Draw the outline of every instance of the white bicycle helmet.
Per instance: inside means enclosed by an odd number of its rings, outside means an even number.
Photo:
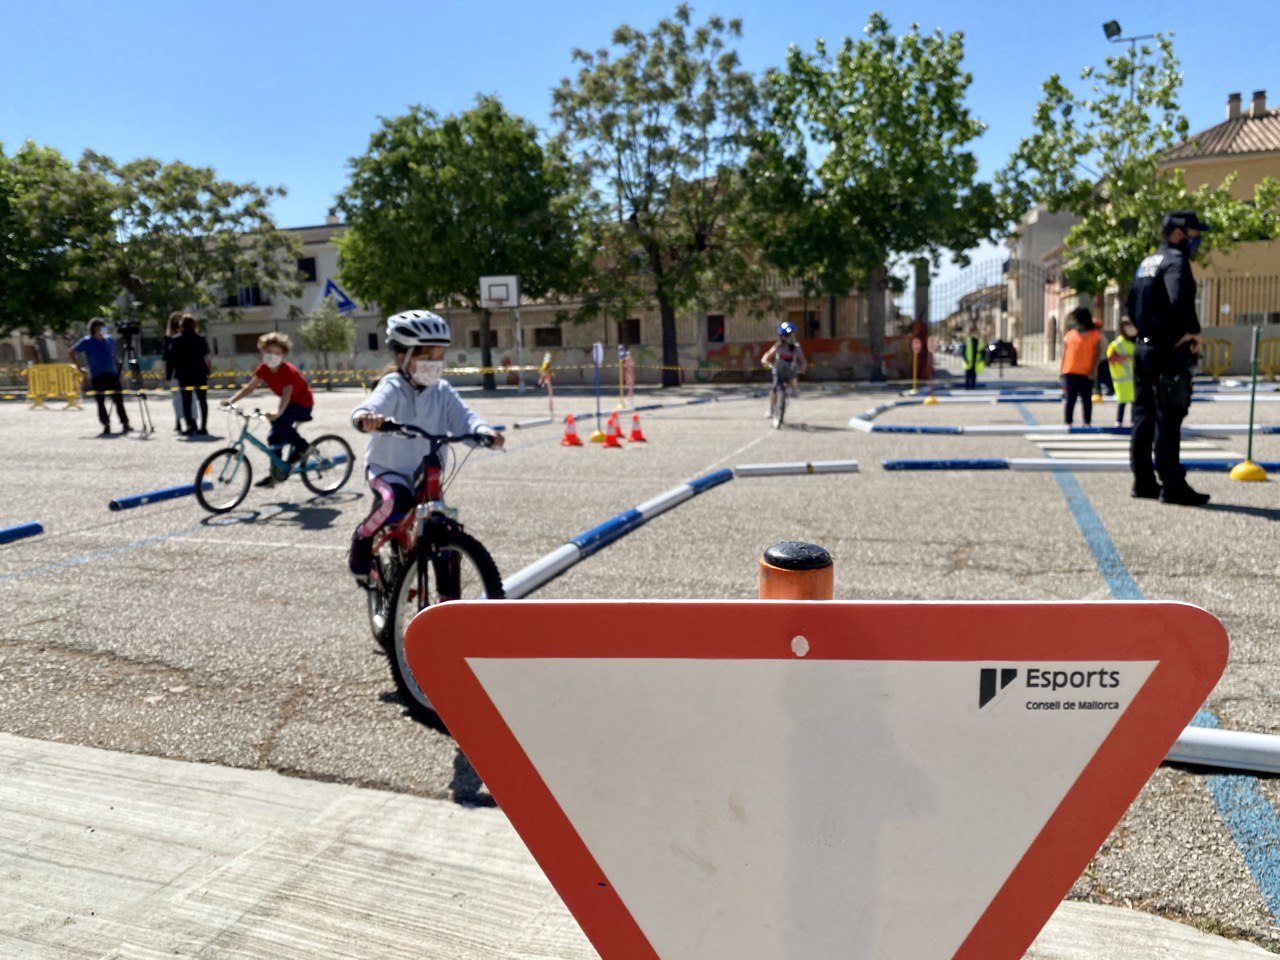
[[[450,326],[446,320],[429,310],[408,310],[388,318],[385,337],[387,348],[392,349],[398,346],[407,349],[423,346],[449,346],[452,341]]]

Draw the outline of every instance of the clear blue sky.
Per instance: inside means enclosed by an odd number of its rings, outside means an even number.
[[[363,153],[379,116],[395,115],[417,102],[447,113],[469,108],[477,92],[496,93],[510,109],[548,128],[551,88],[572,71],[571,49],[606,46],[613,28],[622,22],[646,29],[676,6],[672,3],[565,0],[552,4],[380,0],[291,3],[233,0],[43,0],[7,5],[5,54],[0,60],[0,136],[9,151],[28,138],[75,156],[88,147],[125,161],[142,155],[212,166],[226,178],[288,187],[289,195],[273,207],[281,226],[319,224],[346,179],[346,158]],[[911,23],[965,32],[968,66],[974,76],[969,105],[990,128],[977,147],[985,176],[999,167],[1028,127],[1041,82],[1054,70],[1075,79],[1084,64],[1099,63],[1111,50],[1099,25],[1118,18],[1127,35],[1173,30],[1185,77],[1183,106],[1195,130],[1222,120],[1227,92],[1269,89],[1269,102],[1280,104],[1280,4],[1269,0],[1162,0],[1024,4],[927,0],[862,3],[708,0],[694,4],[695,22],[713,13],[745,21],[740,53],[753,71],[780,64],[790,43],[808,48],[818,36],[831,42],[860,31],[870,10],[883,9],[897,28]]]

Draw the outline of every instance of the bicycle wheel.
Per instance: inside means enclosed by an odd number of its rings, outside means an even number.
[[[252,470],[249,462],[238,448],[228,447],[215,452],[203,461],[197,472],[194,486],[196,498],[202,507],[215,514],[230,511],[240,504],[247,494],[252,478]]]
[[[354,461],[352,449],[344,439],[336,435],[324,435],[310,444],[298,468],[304,485],[315,494],[333,493],[345,485],[352,473]]]
[[[412,675],[405,656],[405,632],[412,618],[427,606],[457,599],[504,599],[501,577],[491,556],[479,541],[460,530],[442,528],[428,531],[416,555],[405,564],[394,591],[391,612],[389,659],[397,689],[404,698],[412,716],[428,725],[439,727],[440,722],[429,698]]]
[[[785,386],[783,388],[774,390],[775,402],[772,422],[775,429],[780,429],[784,421],[787,402],[787,392]]]
[[[368,618],[374,640],[386,650],[390,645],[390,625],[393,595],[403,566],[403,555],[399,542],[389,538],[373,555],[370,573],[370,582],[367,592]]]

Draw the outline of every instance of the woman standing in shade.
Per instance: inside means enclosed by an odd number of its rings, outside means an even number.
[[[188,435],[207,436],[208,401],[207,396],[208,377],[211,370],[210,352],[206,338],[198,333],[195,319],[189,314],[181,314],[181,334],[172,341],[171,355],[174,369],[181,390],[183,415],[186,422]],[[193,415],[193,405],[198,405],[199,413],[198,422]]]
[[[181,391],[173,391],[173,383],[175,374],[172,357],[172,345],[181,332],[181,323],[183,315],[181,311],[174,311],[168,316],[162,354],[164,387],[171,391],[171,399],[175,420],[175,433],[185,433],[183,418]]]

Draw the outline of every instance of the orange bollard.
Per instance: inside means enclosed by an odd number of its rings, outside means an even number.
[[[759,598],[787,600],[833,600],[833,560],[825,548],[807,543],[786,541],[770,546],[759,560]]]
[[[633,413],[630,435],[628,437],[628,442],[647,442],[641,430],[640,422],[638,413]]]

